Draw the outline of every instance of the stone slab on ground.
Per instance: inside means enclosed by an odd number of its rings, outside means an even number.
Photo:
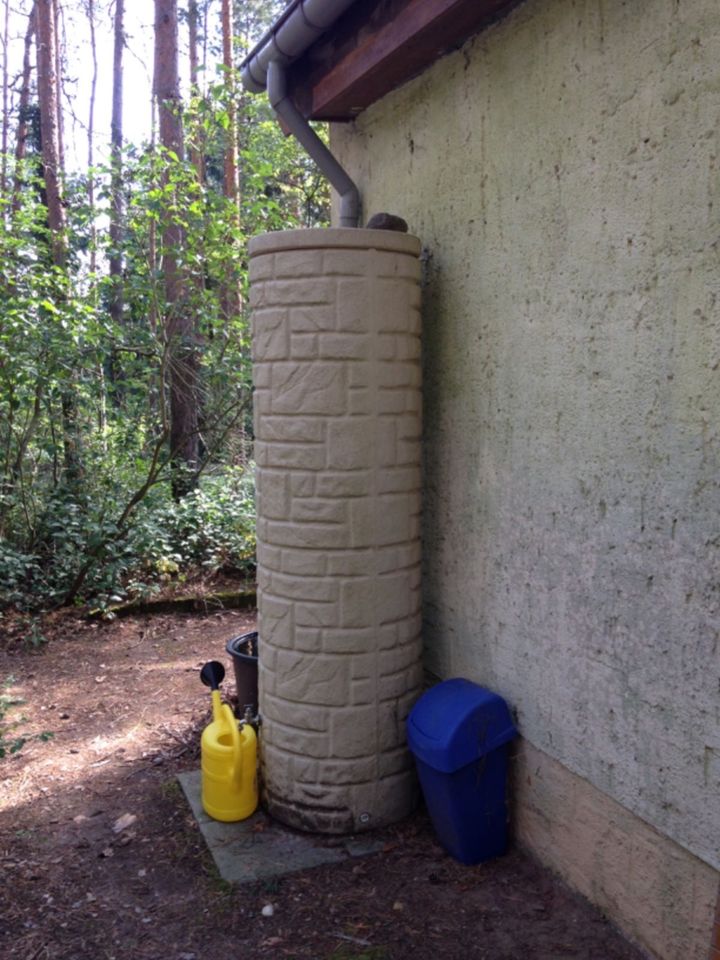
[[[201,807],[201,771],[189,771],[178,774],[178,779],[184,792],[221,877],[229,883],[244,883],[267,879],[325,864],[339,863],[351,857],[364,856],[382,851],[383,843],[371,838],[330,838],[294,832],[272,820],[261,810],[246,820],[235,823],[221,823],[210,818]]]

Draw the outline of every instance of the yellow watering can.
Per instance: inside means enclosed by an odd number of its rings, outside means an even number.
[[[258,804],[257,765],[257,735],[250,723],[243,723],[239,726],[230,706],[221,701],[219,686],[226,674],[223,665],[216,661],[210,661],[203,666],[200,676],[203,683],[211,688],[213,720],[203,731],[201,739],[202,805],[206,813],[215,820],[230,822],[242,820],[252,815]]]

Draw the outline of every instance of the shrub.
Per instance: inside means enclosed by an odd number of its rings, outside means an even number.
[[[111,495],[107,490],[81,505],[60,491],[48,504],[38,528],[33,549],[22,551],[5,540],[0,540],[0,606],[34,611],[60,604],[83,567],[89,566],[77,602],[92,602],[103,607],[131,595],[150,593],[172,578],[184,579],[197,574],[212,575],[220,571],[253,575],[255,563],[254,477],[251,469],[225,467],[201,477],[199,486],[177,503],[172,498],[169,483],[157,484],[132,513],[125,529],[119,531],[113,518],[122,512],[122,497],[128,493],[121,483]]]

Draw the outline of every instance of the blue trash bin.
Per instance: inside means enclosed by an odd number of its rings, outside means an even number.
[[[465,864],[474,864],[503,854],[507,846],[506,782],[507,776],[507,744],[517,733],[506,702],[498,695],[468,680],[458,678],[445,681],[427,691],[411,710],[407,726],[409,747],[416,760],[419,778],[429,813],[440,842],[450,855]]]

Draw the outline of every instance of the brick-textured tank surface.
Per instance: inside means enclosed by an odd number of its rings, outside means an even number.
[[[416,791],[414,772],[406,746],[405,720],[420,691],[420,465],[421,409],[419,240],[408,235],[374,230],[323,229],[266,234],[250,242],[250,262],[257,483],[258,594],[260,645],[260,705],[264,796],[270,813],[293,827],[331,833],[355,832],[399,820],[413,808]]]

